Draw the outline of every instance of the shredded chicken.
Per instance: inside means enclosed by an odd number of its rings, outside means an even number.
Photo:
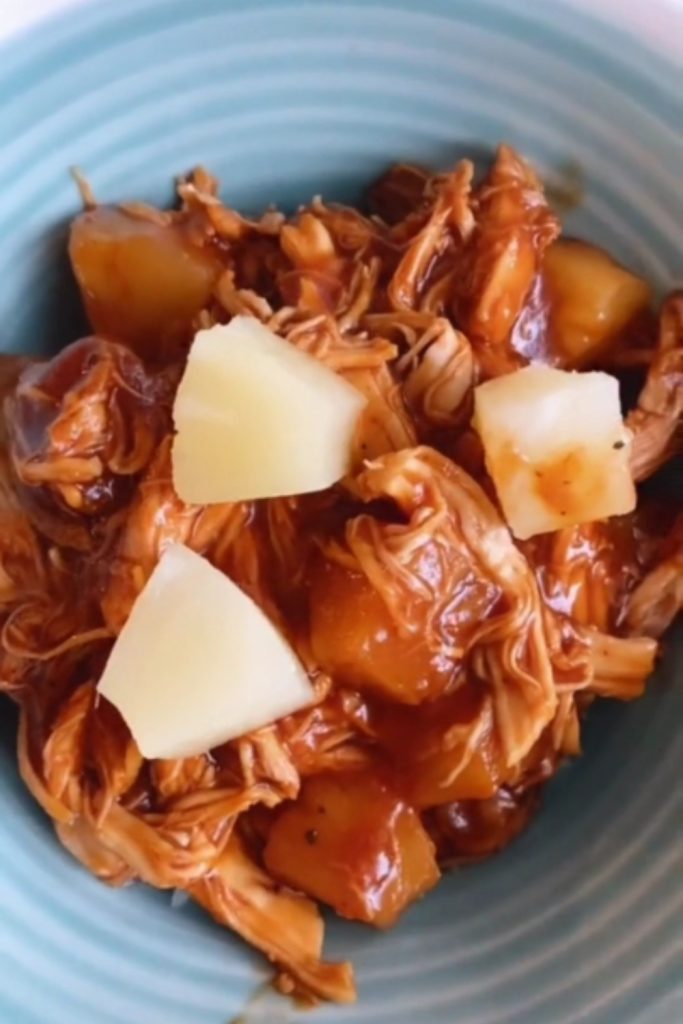
[[[626,625],[630,635],[648,637],[660,637],[671,625],[683,607],[683,515],[679,515],[664,545],[662,557],[641,581],[630,596],[626,612]]]
[[[79,817],[69,823],[57,821],[55,825],[56,834],[64,846],[81,864],[101,881],[113,887],[120,887],[128,884],[135,879],[135,873],[130,863],[107,847],[104,843],[99,826],[90,822],[85,817]]]
[[[466,332],[479,342],[500,346],[506,342],[530,292],[536,275],[541,265],[543,252],[559,234],[560,226],[545,199],[540,181],[530,167],[509,146],[501,146],[491,172],[477,195],[477,208],[473,219],[470,243],[463,254],[462,279],[457,288],[456,309],[463,320]]]
[[[279,984],[283,990],[311,1001],[312,997],[347,1003],[355,999],[352,968],[348,963],[327,964],[321,960],[323,923],[314,902],[279,885],[250,858],[242,842],[234,837],[213,869],[191,888],[191,893],[219,922],[228,926],[265,954],[280,970]]]
[[[344,547],[333,546],[327,551],[349,571],[363,574],[382,601],[398,631],[414,643],[418,636],[426,656],[440,667],[432,680],[428,674],[424,684],[433,697],[448,687],[471,654],[471,669],[492,688],[504,759],[510,765],[524,756],[555,711],[556,699],[546,644],[542,631],[540,598],[533,574],[487,496],[467,474],[437,452],[426,448],[405,450],[369,464],[353,485],[363,501],[392,498],[408,520],[407,525],[383,524],[367,514],[347,522]],[[404,699],[422,699],[422,690],[402,694]]]
[[[658,349],[650,365],[645,383],[640,395],[637,406],[628,416],[626,422],[633,435],[631,454],[631,467],[634,479],[638,481],[648,477],[673,456],[683,454],[683,292],[675,292],[666,299],[661,311]]]
[[[165,380],[150,378],[139,359],[124,346],[93,337],[71,344],[53,360],[27,367],[10,399],[6,415],[13,467],[24,489],[24,503],[39,530],[60,544],[86,548],[92,541],[90,518],[109,513],[124,501],[135,478],[146,468],[161,437],[169,428],[168,390]]]
[[[648,637],[638,638],[622,638],[598,633],[597,631],[587,631],[585,635],[589,645],[593,674],[591,689],[600,696],[630,700],[642,695],[648,678],[653,671],[658,648],[656,640]]]
[[[0,690],[19,704],[19,774],[71,854],[99,879],[115,887],[139,880],[188,895],[275,964],[277,988],[305,1003],[356,998],[351,965],[324,962],[321,901],[346,916],[385,927],[436,883],[442,867],[488,857],[512,841],[534,814],[543,785],[566,759],[580,754],[583,716],[596,697],[631,700],[643,693],[659,652],[658,642],[683,605],[683,555],[680,492],[667,503],[641,492],[635,512],[515,542],[505,523],[471,418],[476,384],[536,360],[568,366],[557,338],[600,339],[600,355],[640,390],[628,419],[634,480],[649,478],[681,452],[683,298],[675,292],[661,306],[658,339],[634,321],[637,338],[623,334],[622,287],[634,289],[639,303],[648,288],[608,259],[596,259],[615,330],[610,336],[602,303],[573,310],[570,284],[558,301],[547,285],[547,251],[560,231],[535,172],[508,146],[501,146],[482,182],[467,159],[445,173],[399,164],[372,186],[368,212],[315,199],[289,218],[271,207],[259,217],[244,216],[221,201],[217,180],[201,167],[178,183],[179,209],[161,210],[139,203],[102,207],[80,178],[86,211],[74,221],[69,252],[94,333],[42,363],[0,355]],[[225,573],[255,601],[291,644],[311,679],[314,700],[300,711],[194,757],[145,761],[122,717],[96,690],[107,657],[163,551],[171,543],[184,543]],[[344,378],[365,395],[345,478],[323,493],[205,506],[188,506],[175,494],[171,469],[172,404],[193,333],[239,315],[251,316]],[[578,251],[552,247],[554,272],[572,283]]]
[[[420,295],[432,263],[445,253],[450,244],[467,242],[474,228],[475,222],[469,202],[474,167],[470,161],[465,160],[460,163],[453,173],[442,182],[428,221],[412,241],[397,268],[388,288],[388,298],[395,309],[413,310],[420,305]]]
[[[24,590],[31,589],[40,590],[43,584],[45,572],[40,545],[16,492],[9,453],[5,415],[0,415],[0,613],[15,604]],[[26,365],[26,360],[0,355],[0,413],[8,398],[13,392],[20,374]]]
[[[404,389],[406,399],[425,419],[431,426],[452,427],[462,422],[469,409],[467,401],[475,379],[475,370],[471,347],[463,332],[456,331],[446,319],[436,318],[428,327],[408,353],[396,366],[399,373],[405,368],[409,368]]]
[[[126,620],[135,599],[145,584],[165,547],[171,543],[183,543],[202,554],[214,545],[217,561],[221,561],[234,540],[249,521],[250,509],[246,504],[231,504],[206,507],[185,505],[178,497],[173,489],[170,455],[171,439],[169,435],[155,454],[130,506],[111,559],[101,604],[105,622],[114,633],[118,633]]]
[[[577,622],[609,633],[620,623],[630,591],[641,576],[645,555],[640,549],[637,517],[629,516],[624,518],[599,521],[572,527],[536,537],[522,545],[527,557],[535,569],[547,603],[558,613],[568,615]]]
[[[446,318],[420,312],[401,311],[394,313],[369,314],[364,321],[369,328],[397,337],[401,346],[402,353],[393,366],[395,374],[403,381],[403,395],[415,418],[421,434],[427,438],[434,428],[450,428],[462,425],[471,413],[469,400],[476,377],[476,369],[472,349],[466,336],[454,328]]]

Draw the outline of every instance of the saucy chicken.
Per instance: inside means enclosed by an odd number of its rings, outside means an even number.
[[[240,214],[220,200],[217,181],[201,167],[178,183],[178,208],[166,212],[137,203],[88,206],[72,223],[69,252],[92,332],[46,361],[0,357],[0,690],[19,705],[18,770],[69,852],[102,881],[117,887],[139,880],[162,889],[182,890],[273,962],[278,988],[304,1002],[355,999],[352,966],[323,960],[321,902],[347,918],[385,929],[437,883],[445,868],[477,861],[503,848],[530,822],[545,783],[564,761],[581,753],[581,721],[596,696],[632,700],[643,693],[663,635],[683,605],[683,504],[641,484],[681,454],[683,435],[683,293],[670,294],[656,312],[649,284],[588,242],[565,238],[534,170],[506,145],[481,181],[467,159],[446,174],[398,164],[371,187],[363,210],[315,201],[288,217],[272,209],[255,219]],[[110,651],[166,547],[181,542],[237,583],[284,634],[311,678],[312,704],[208,751],[183,758],[144,759],[120,713],[96,690]],[[174,489],[171,459],[174,396],[196,331],[249,316],[344,378],[367,400],[354,433],[349,474],[323,492],[201,506],[184,503]],[[519,539],[508,529],[472,418],[474,388],[533,362],[568,370],[605,369],[638,397],[627,415],[632,477],[639,485],[636,511]],[[565,465],[545,478],[542,500],[552,501]]]

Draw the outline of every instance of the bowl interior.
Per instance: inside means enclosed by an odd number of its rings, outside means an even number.
[[[670,66],[626,35],[565,5],[507,0],[446,0],[322,3],[259,0],[248,6],[224,0],[122,0],[93,4],[41,26],[0,52],[0,350],[39,354],[79,335],[84,323],[65,258],[66,227],[79,205],[68,167],[80,166],[100,199],[170,200],[173,175],[201,162],[222,177],[224,195],[239,208],[256,210],[273,201],[288,208],[318,192],[328,199],[353,200],[374,176],[397,158],[445,167],[465,152],[483,161],[502,138],[533,158],[553,188],[581,192],[582,202],[566,214],[567,230],[600,242],[662,289],[672,286],[677,266],[682,207],[677,178],[681,160]],[[560,1024],[581,1020],[596,1024],[671,1024],[676,998],[675,938],[680,931],[673,870],[677,853],[674,781],[682,766],[677,724],[683,711],[683,647],[678,636],[643,700],[629,706],[600,705],[591,716],[585,734],[585,756],[549,785],[543,811],[523,838],[495,861],[451,876],[389,935],[331,921],[328,953],[356,961],[361,999],[357,1008],[323,1008],[317,1019],[338,1024],[407,1023],[419,1015],[431,1024]],[[256,957],[188,905],[172,909],[169,895],[140,888],[113,892],[91,879],[57,846],[48,823],[16,779],[13,710],[2,701],[0,718],[0,944],[12,982],[0,992],[0,1020],[20,1024],[223,1024],[240,1011],[265,973]],[[294,1010],[267,997],[253,1003],[253,1020],[294,1019]]]

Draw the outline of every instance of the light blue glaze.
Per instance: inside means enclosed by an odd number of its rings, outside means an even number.
[[[578,162],[584,176],[586,202],[568,218],[571,230],[603,242],[665,289],[680,268],[681,203],[679,177],[683,159],[674,67],[621,33],[560,4],[515,0],[444,0],[319,3],[213,0],[123,0],[84,6],[0,49],[0,348],[38,353],[79,331],[79,313],[64,261],[65,226],[79,206],[67,167],[81,166],[101,199],[169,199],[173,175],[201,160],[222,177],[225,195],[239,207],[259,208],[272,200],[290,206],[320,191],[328,198],[349,198],[394,158],[446,165],[464,150],[482,154],[504,137],[532,156],[545,174]],[[545,808],[528,833],[496,861],[452,876],[388,935],[333,922],[328,943],[330,955],[352,957],[358,968],[360,1003],[353,1009],[326,1008],[310,1020],[342,1024],[668,1024],[683,1018],[680,961],[682,932],[680,779],[682,770],[683,650],[679,644],[652,681],[647,698],[630,706],[600,706],[591,717],[585,736],[586,755],[548,787]],[[168,896],[138,888],[117,893],[102,887],[69,859],[15,776],[11,716],[0,704],[0,1024],[224,1024],[240,1010],[264,972],[259,959],[191,907],[171,911]]]

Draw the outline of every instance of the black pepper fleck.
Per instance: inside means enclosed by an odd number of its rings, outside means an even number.
[[[625,445],[625,441],[618,441],[613,444],[613,448],[614,450],[618,450],[622,449]]]
[[[317,842],[319,834],[317,829],[310,829],[305,832],[305,838],[306,842],[310,845],[315,845]]]

